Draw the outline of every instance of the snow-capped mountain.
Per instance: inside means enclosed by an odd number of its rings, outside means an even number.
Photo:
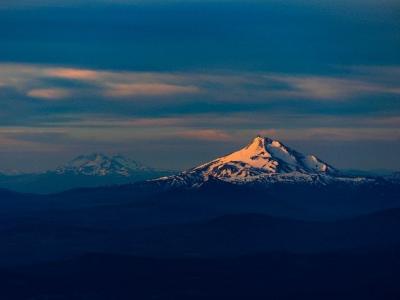
[[[109,156],[98,153],[83,155],[77,157],[54,171],[58,174],[75,174],[91,176],[104,176],[115,175],[128,177],[139,172],[152,172],[153,170],[133,160],[124,157],[120,155]]]
[[[120,155],[109,156],[97,153],[79,156],[64,165],[52,170],[40,173],[12,175],[4,175],[0,174],[0,188],[5,188],[21,192],[48,193],[59,192],[74,188],[106,186],[115,185],[127,184],[173,174],[176,172],[165,170],[158,170],[147,167],[133,160],[124,157]]]
[[[207,176],[211,176],[222,179],[225,178],[243,178],[266,174],[283,174],[295,172],[310,174],[336,174],[337,172],[334,168],[312,155],[304,155],[287,147],[280,142],[269,138],[264,138],[257,136],[252,142],[242,149],[226,156],[217,159],[193,169],[193,171],[199,171]]]
[[[354,182],[367,180],[362,177],[347,177],[343,175],[335,168],[313,155],[305,155],[290,148],[279,141],[265,137],[257,136],[245,147],[237,151],[174,176],[163,177],[151,181],[164,186],[183,187],[183,186],[192,187],[198,186],[210,179],[215,179],[237,184],[252,183],[295,182],[309,182],[307,183],[338,181],[350,181]]]

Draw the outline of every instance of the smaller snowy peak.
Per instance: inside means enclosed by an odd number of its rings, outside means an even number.
[[[136,161],[128,159],[120,155],[108,156],[104,154],[98,153],[91,153],[93,154],[79,156],[69,162],[65,165],[58,168],[54,171],[58,174],[71,174],[93,176],[102,176],[115,175],[128,177],[137,172],[142,171],[151,171],[151,169],[142,165]]]

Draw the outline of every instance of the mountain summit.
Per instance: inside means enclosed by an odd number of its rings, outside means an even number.
[[[266,137],[257,136],[252,142],[245,147],[235,152],[202,165],[193,169],[195,171],[201,171],[210,176],[221,178],[243,178],[265,174],[284,174],[294,172],[298,172],[308,174],[333,174],[338,172],[334,168],[313,155],[304,155],[296,151],[291,149],[280,142]]]
[[[323,183],[340,180],[341,181],[359,181],[361,178],[342,177],[339,171],[324,161],[313,155],[306,155],[292,149],[279,141],[266,137],[256,136],[248,145],[241,149],[225,156],[216,159],[174,176],[163,177],[152,181],[163,185],[177,187],[186,186],[191,187],[198,186],[211,179],[215,179],[237,184],[254,183],[293,182]]]

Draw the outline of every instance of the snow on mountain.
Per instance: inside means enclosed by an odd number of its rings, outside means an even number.
[[[72,174],[92,176],[102,176],[115,175],[127,177],[138,172],[150,172],[153,170],[133,160],[128,159],[120,155],[110,156],[98,153],[94,153],[92,154],[79,156],[63,166],[59,167],[54,171],[58,174]]]
[[[163,177],[152,181],[154,183],[165,186],[182,187],[194,187],[199,186],[210,179],[216,179],[236,184],[255,183],[272,183],[277,182],[326,183],[334,181],[347,181],[358,182],[366,180],[364,177],[348,177],[341,175],[339,171],[330,165],[313,155],[305,155],[290,148],[278,141],[265,137],[257,136],[252,142],[245,147],[237,151],[174,176]]]
[[[264,174],[283,174],[295,172],[310,174],[315,174],[320,173],[329,174],[338,173],[335,169],[311,154],[306,156],[287,147],[280,142],[269,138],[264,138],[257,136],[252,142],[242,149],[226,156],[222,157],[193,169],[195,171],[200,171],[207,176],[212,176],[218,178],[237,178],[246,177]]]

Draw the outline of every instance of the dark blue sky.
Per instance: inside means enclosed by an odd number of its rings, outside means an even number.
[[[400,169],[400,58],[400,6],[397,1],[299,1],[142,1],[60,1],[2,1],[0,6],[0,169],[16,169],[33,170],[52,167],[77,154],[94,151],[123,153],[156,167],[185,168],[233,150],[259,133],[275,137],[304,151],[313,153],[339,167],[370,169],[381,168]]]

